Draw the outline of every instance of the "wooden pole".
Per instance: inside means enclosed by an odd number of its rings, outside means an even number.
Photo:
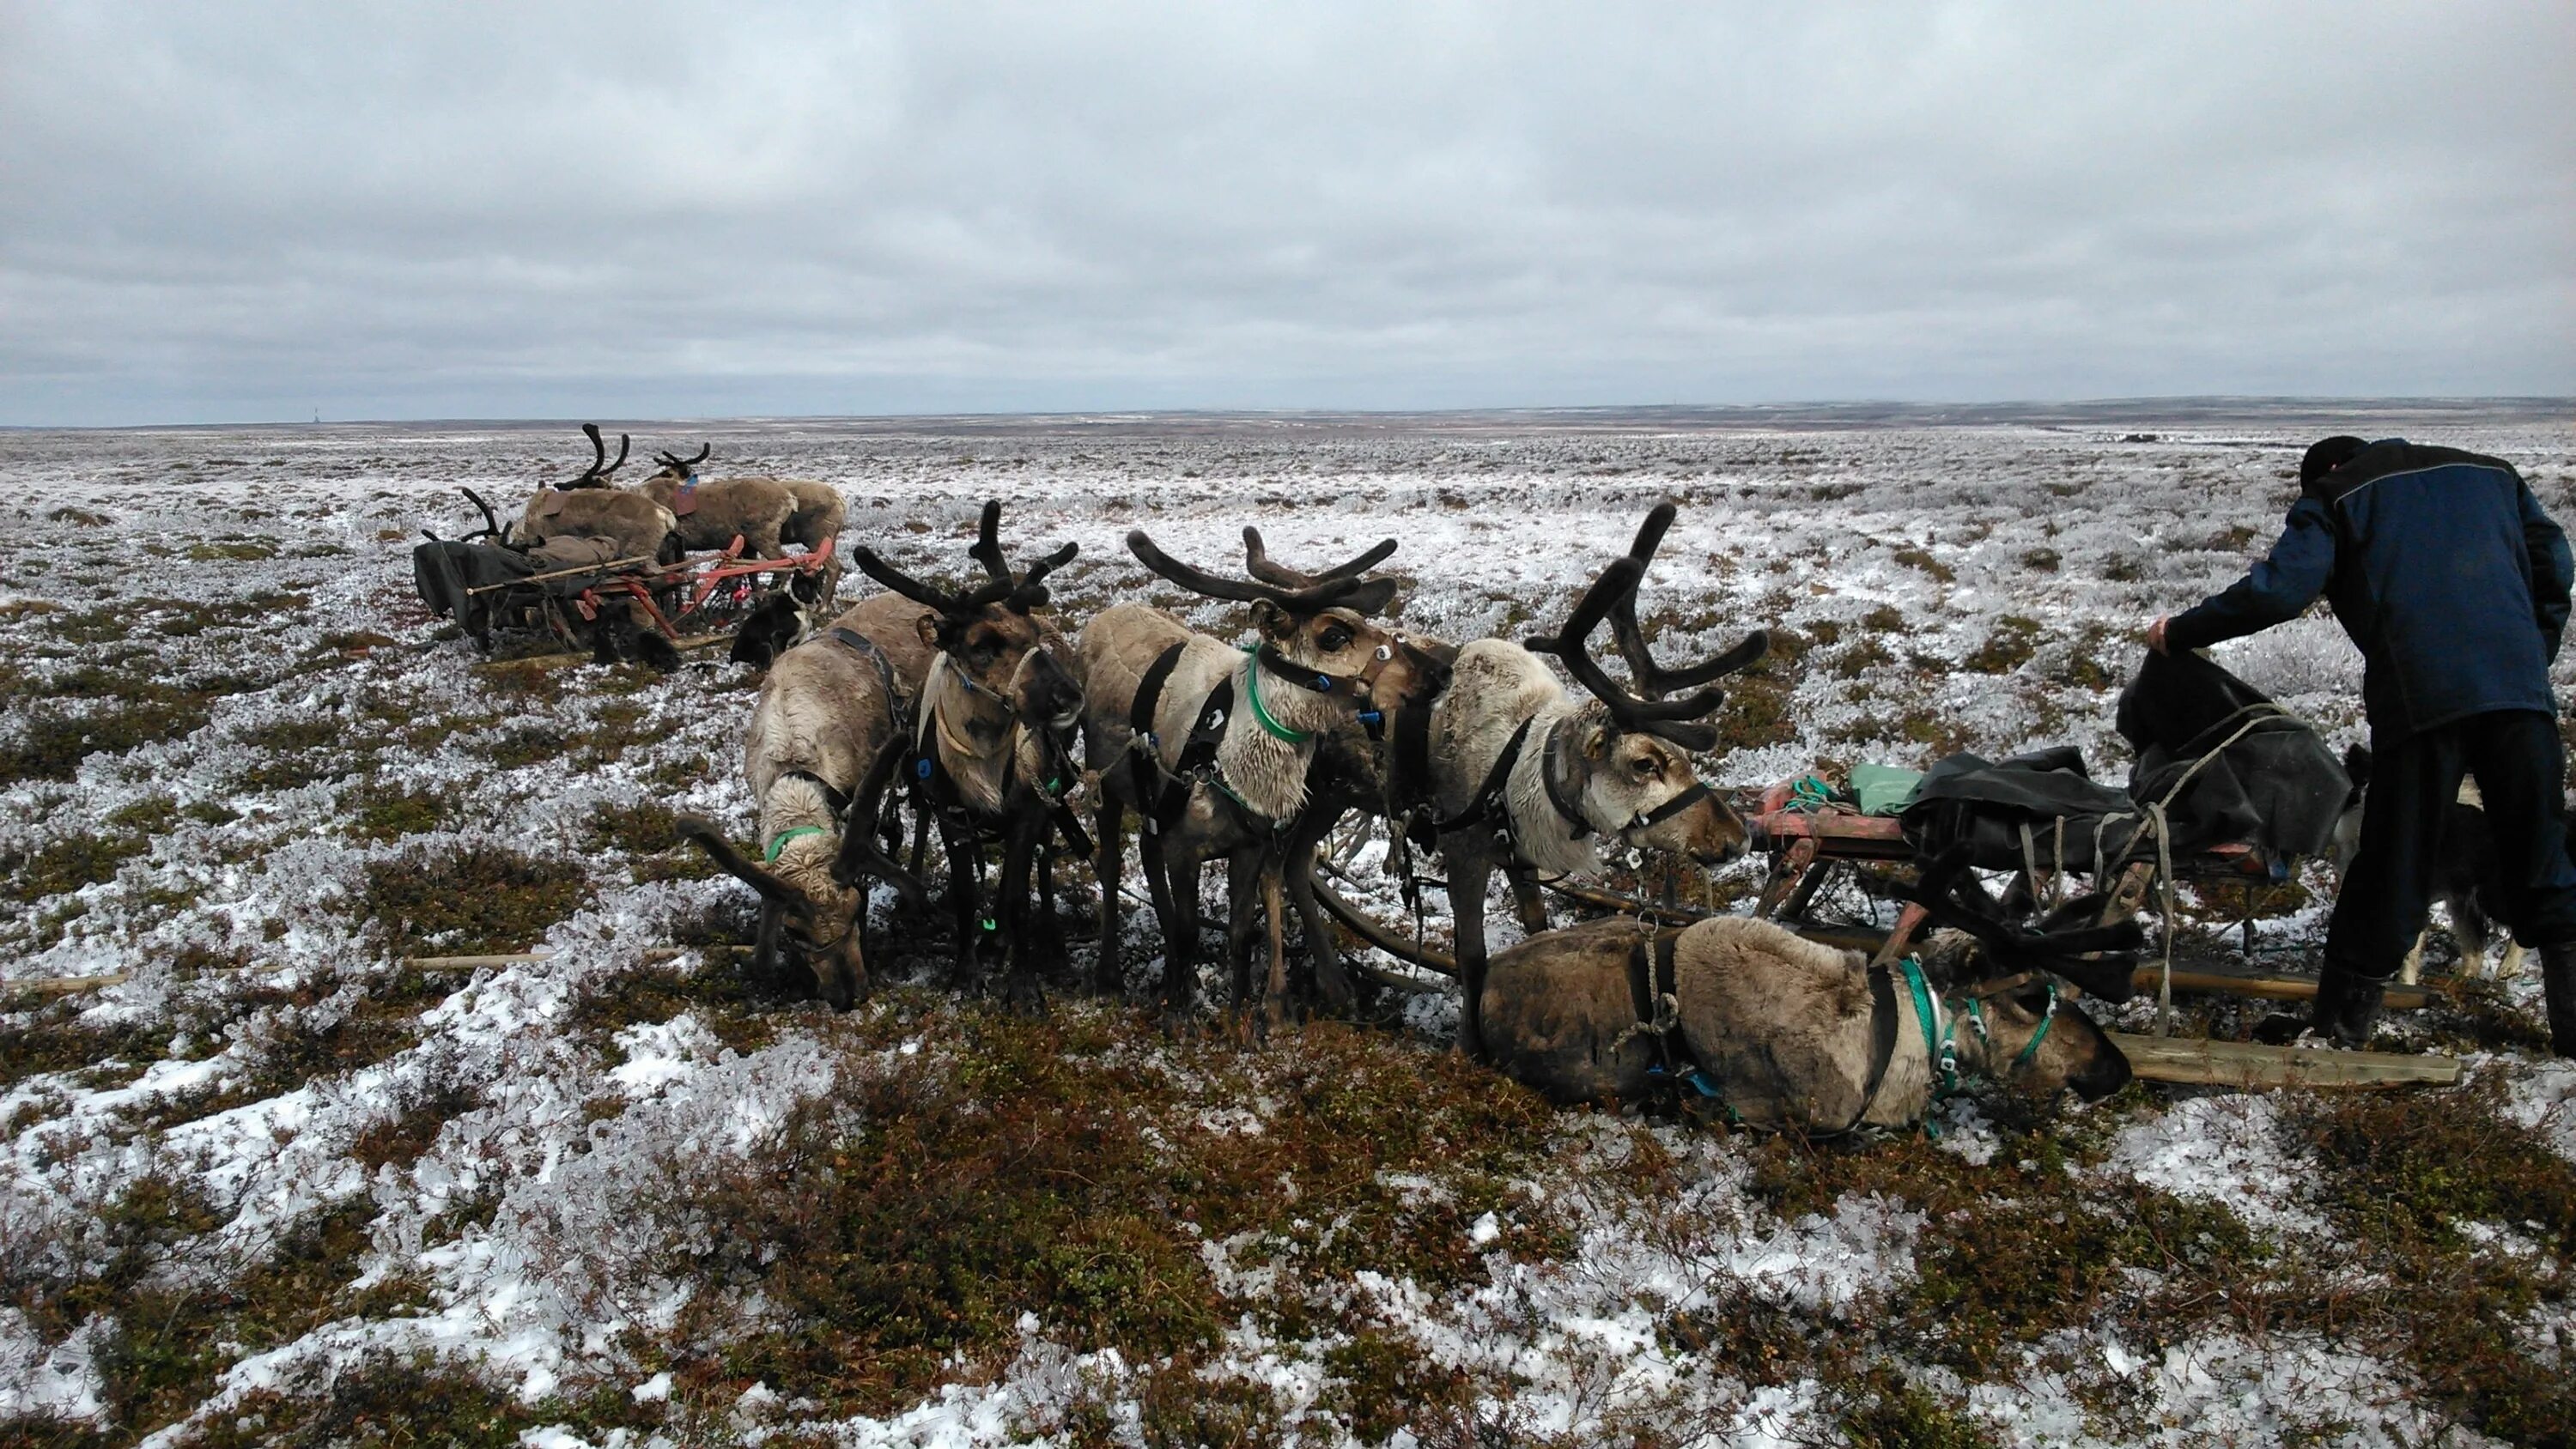
[[[2413,1085],[2450,1086],[2461,1080],[2462,1068],[2457,1058],[2440,1052],[2415,1055],[2137,1036],[2109,1032],[2139,1079],[2171,1083],[2256,1088],[2381,1089]]]
[[[130,979],[130,972],[112,972],[80,976],[30,978],[0,983],[0,994],[23,992],[51,996],[76,994],[120,984]]]
[[[1353,905],[1321,880],[1312,883],[1317,900],[1335,919],[1371,946],[1417,966],[1456,978],[1459,972],[1455,958],[1426,946],[1417,947],[1414,943],[1390,931]]]
[[[590,662],[594,656],[588,652],[567,652],[554,654],[522,656],[515,658],[479,661],[472,667],[488,670],[520,665],[533,665],[550,668],[564,665]],[[686,652],[729,641],[732,636],[728,634],[714,633],[674,640],[673,648]]]

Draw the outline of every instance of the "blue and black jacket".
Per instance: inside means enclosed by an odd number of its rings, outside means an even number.
[[[2569,615],[2570,585],[2576,574],[2565,533],[2546,515],[2514,467],[2494,458],[2390,438],[2370,445],[2336,470],[2306,485],[2271,552],[2245,579],[2167,623],[2169,648],[2200,648],[2295,618],[2322,593],[2366,660],[2364,703],[2375,739],[2388,744],[2473,714],[2510,710],[2556,711],[2548,674]]]

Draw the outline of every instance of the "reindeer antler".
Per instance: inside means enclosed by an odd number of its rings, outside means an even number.
[[[675,472],[687,474],[711,455],[712,444],[703,444],[698,454],[691,458],[683,459],[671,452],[665,451],[656,453],[656,462]]]
[[[1243,531],[1246,553],[1247,571],[1253,579],[1290,589],[1312,588],[1338,579],[1355,578],[1382,562],[1394,552],[1398,545],[1395,539],[1386,539],[1341,565],[1317,573],[1305,573],[1274,562],[1268,556],[1261,535],[1256,527],[1247,524]]]
[[[965,593],[952,593],[897,570],[865,545],[855,550],[854,561],[866,575],[893,591],[951,617],[969,616],[996,602],[1021,614],[1046,605],[1050,595],[1042,580],[1078,555],[1078,544],[1069,541],[1031,567],[1024,576],[1014,577],[997,541],[1000,502],[987,501],[980,516],[977,541],[968,554],[986,570],[987,582]]]
[[[569,490],[592,486],[605,486],[604,480],[627,460],[631,439],[629,435],[622,433],[617,459],[613,464],[608,461],[600,430],[596,423],[581,424],[581,430],[594,447],[594,462],[576,479],[557,485],[558,489]]]
[[[1653,661],[1637,617],[1634,591],[1616,602],[1609,615],[1618,649],[1628,663],[1636,691],[1642,697],[1653,701],[1682,690],[1695,689],[1750,666],[1766,655],[1770,641],[1766,630],[1755,630],[1729,650],[1702,663],[1667,670]],[[1641,572],[1652,560],[1678,511],[1668,500],[1653,507],[1638,530],[1628,555],[1638,563]]]
[[[1723,692],[1711,688],[1679,700],[1647,700],[1620,688],[1590,655],[1587,639],[1620,600],[1634,591],[1642,577],[1642,566],[1635,558],[1623,556],[1610,564],[1581,598],[1563,629],[1557,635],[1533,637],[1524,642],[1531,650],[1556,654],[1578,682],[1604,704],[1618,728],[1633,733],[1654,734],[1694,753],[1712,748],[1719,738],[1715,727],[1696,722],[1722,704]]]
[[[1205,597],[1238,603],[1270,602],[1293,614],[1310,614],[1341,605],[1364,615],[1379,613],[1391,602],[1398,584],[1392,579],[1363,580],[1342,571],[1354,567],[1348,564],[1307,584],[1291,584],[1279,581],[1295,574],[1265,560],[1252,580],[1227,579],[1178,562],[1162,551],[1140,528],[1126,535],[1127,547],[1149,570]],[[1362,569],[1394,552],[1395,540],[1387,540],[1354,562]],[[1248,549],[1257,546],[1256,537],[1247,539]],[[1265,571],[1274,577],[1259,577]]]

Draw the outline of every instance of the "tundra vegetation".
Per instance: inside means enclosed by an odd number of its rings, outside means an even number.
[[[1995,1087],[1935,1107],[1938,1129],[1833,1144],[1655,1116],[1557,1107],[1454,1054],[1455,998],[1412,996],[1282,1023],[1264,1047],[1164,1030],[1155,1004],[1091,993],[1088,907],[1071,905],[1043,1016],[952,987],[949,922],[869,890],[867,999],[833,1013],[793,962],[752,970],[759,901],[683,836],[684,815],[750,841],[762,807],[739,768],[760,693],[748,671],[710,659],[677,672],[484,661],[420,614],[400,545],[466,487],[509,500],[570,471],[551,432],[306,429],[8,434],[14,497],[0,506],[0,792],[0,1194],[0,1440],[65,1446],[377,1443],[580,1443],[1581,1444],[2570,1443],[2576,1073],[2537,1061],[2533,983],[2508,977],[2391,1022],[2383,1044],[2471,1052],[2467,1084],[2444,1094],[2242,1096],[2131,1084],[2090,1104]],[[1251,638],[1252,609],[1158,580],[1122,544],[1139,526],[1176,559],[1227,560],[1255,522],[1283,558],[1344,559],[1395,536],[1406,573],[1378,622],[1458,643],[1555,627],[1657,501],[1681,505],[1637,605],[1655,659],[1710,660],[1759,626],[1771,653],[1726,681],[1703,778],[1751,785],[1835,763],[2073,743],[2116,779],[2109,706],[2144,618],[2228,580],[2273,528],[2303,441],[2350,418],[2065,416],[1951,428],[1521,418],[1502,425],[1187,422],[944,433],[888,424],[713,431],[718,453],[843,486],[853,542],[951,578],[998,497],[1018,538],[1081,546],[1046,583],[1066,632],[1128,603],[1229,643]],[[2331,620],[2311,618],[2223,657],[2346,744],[2358,739],[2358,667]],[[2463,411],[2367,425],[2506,455],[2563,518],[2576,508],[2576,441],[2566,423]],[[2319,872],[2254,904],[2266,961],[2312,956],[2331,888]],[[2238,950],[2238,901],[2185,899],[2185,960]],[[1377,852],[1327,841],[1382,920],[1405,915]],[[2186,999],[2181,1029],[2241,1038],[2258,1007]],[[1127,960],[1163,953],[1151,917],[1129,913]],[[408,958],[498,954],[532,959],[450,972]],[[1692,888],[1721,899],[1751,878],[1747,860]],[[1522,934],[1505,907],[1488,912],[1498,954]],[[105,973],[120,984],[68,993],[35,983]],[[1614,845],[1604,870],[1635,884],[1641,862]]]

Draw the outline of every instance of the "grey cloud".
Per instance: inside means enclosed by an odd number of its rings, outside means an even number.
[[[1084,6],[40,7],[0,12],[0,423],[300,416],[549,415],[1192,406],[1428,406],[1876,397],[1951,399],[2222,392],[2439,395],[2576,392],[2576,114],[2555,100],[2576,56],[2576,14],[2555,6]]]

